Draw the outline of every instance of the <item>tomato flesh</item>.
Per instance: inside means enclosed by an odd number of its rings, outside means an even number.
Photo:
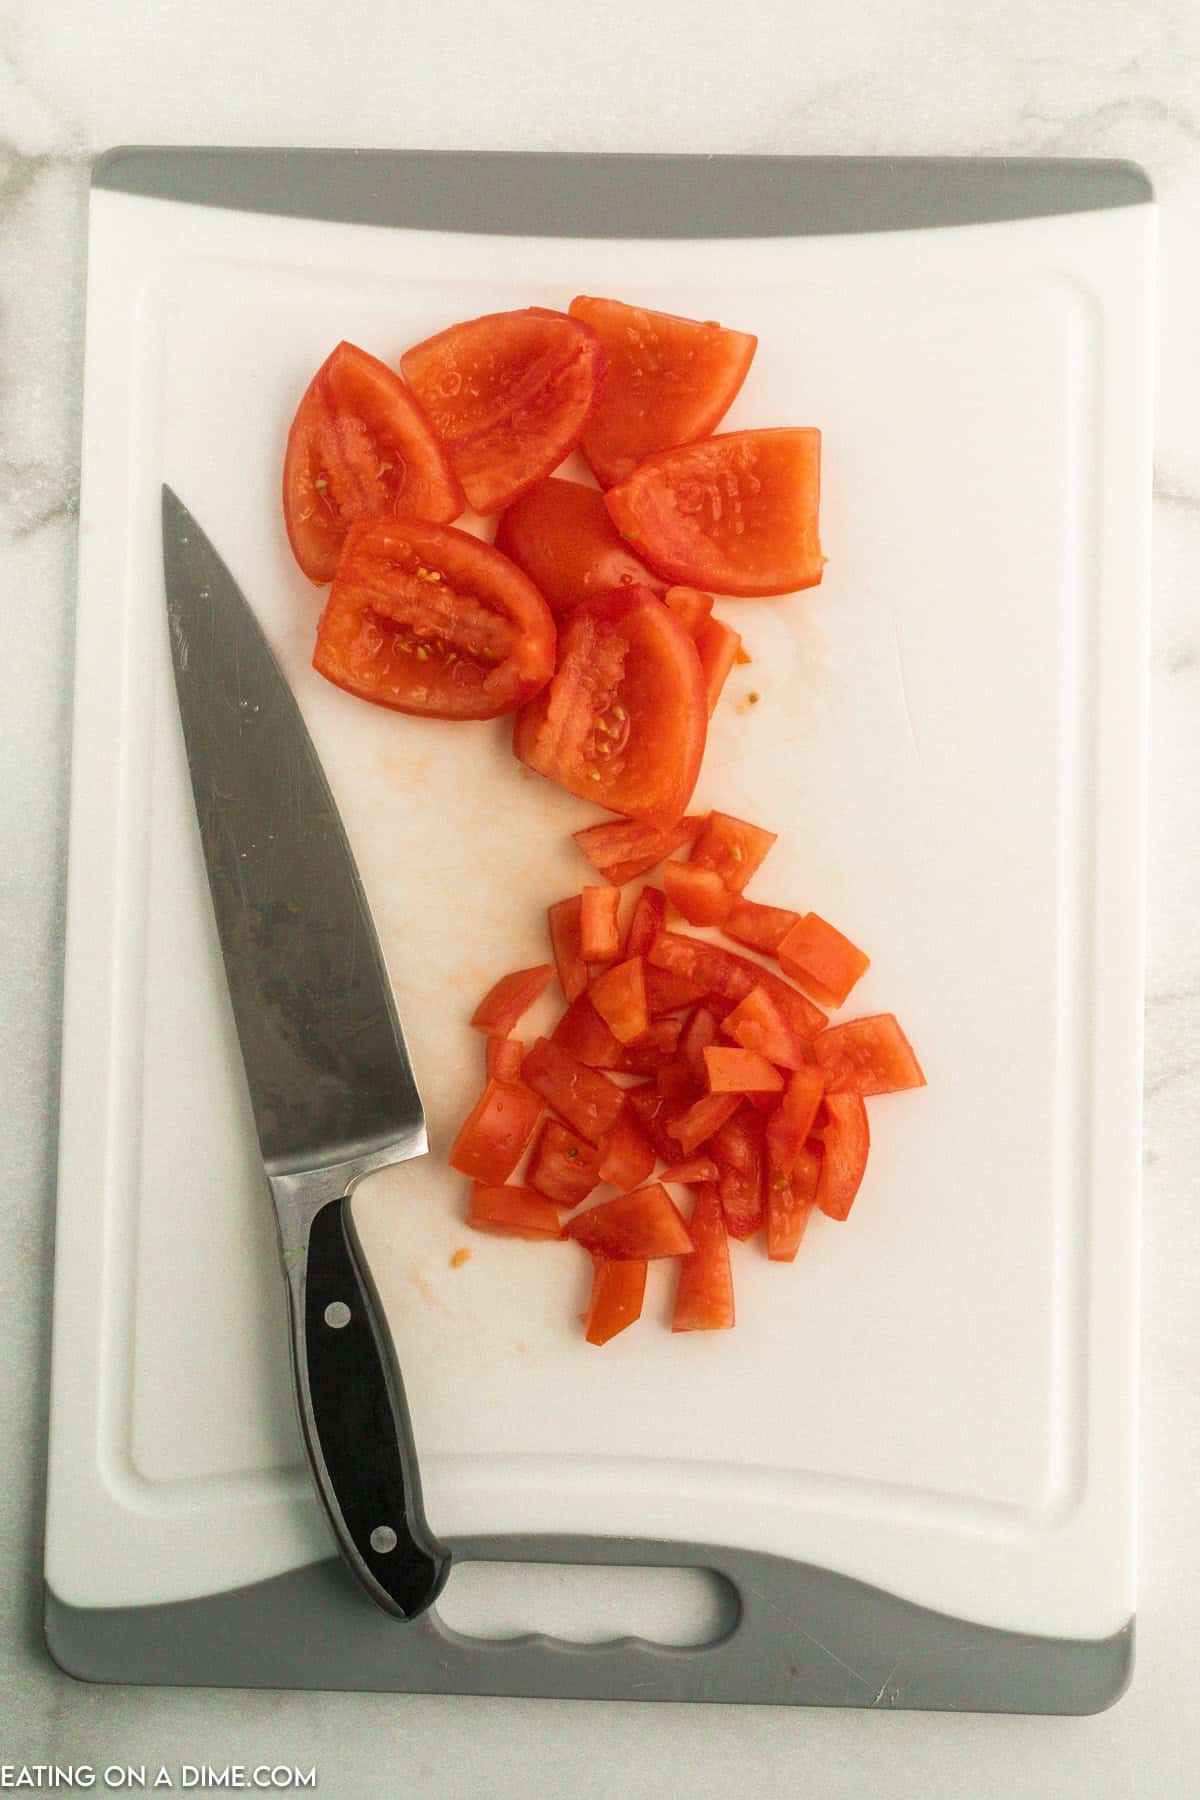
[[[602,1143],[603,1159],[600,1166],[601,1179],[624,1191],[637,1187],[651,1175],[657,1158],[653,1147],[639,1128],[634,1113],[624,1107]]]
[[[617,1065],[617,1072],[644,1075],[654,1074],[662,1065],[676,1056],[682,1024],[681,1019],[668,1017],[652,1021],[642,1035],[622,1048]]]
[[[803,1068],[810,1060],[806,1045],[780,1007],[774,994],[761,984],[751,990],[741,1002],[725,1017],[723,1031],[745,1049],[756,1051],[774,1065],[793,1070]]]
[[[588,1067],[604,1070],[618,1069],[623,1048],[606,1023],[596,1011],[586,991],[573,1000],[551,1032],[551,1040]]]
[[[486,1049],[486,1070],[488,1078],[510,1083],[519,1081],[524,1054],[524,1046],[521,1041],[508,1037],[489,1036]]]
[[[666,898],[662,891],[648,884],[642,889],[630,920],[625,943],[625,956],[645,955],[658,932],[666,924]]]
[[[713,596],[695,588],[683,586],[674,586],[667,589],[664,596],[666,604],[678,614],[690,634],[696,639],[711,616],[714,603]]]
[[[779,1103],[767,1120],[766,1139],[773,1175],[790,1176],[796,1167],[801,1151],[812,1133],[824,1095],[824,1079],[819,1069],[809,1067],[796,1070],[790,1077]]]
[[[581,896],[575,895],[549,906],[547,913],[548,927],[554,961],[564,998],[571,1003],[586,989],[590,973],[581,952]]]
[[[733,1328],[735,1321],[733,1285],[725,1221],[717,1188],[711,1182],[698,1186],[688,1227],[695,1245],[693,1252],[680,1260],[672,1321],[672,1332]]]
[[[772,1163],[770,1142],[767,1144],[766,1216],[767,1255],[770,1260],[790,1262],[794,1260],[816,1207],[816,1197],[824,1160],[818,1145],[802,1146],[791,1174],[786,1174]]]
[[[652,1260],[664,1257],[687,1256],[694,1244],[681,1214],[659,1182],[600,1203],[575,1216],[563,1229],[564,1235],[572,1238],[594,1255],[615,1260],[639,1259]]]
[[[544,992],[553,975],[553,966],[546,964],[508,974],[496,983],[476,1009],[470,1021],[471,1025],[495,1037],[506,1037],[528,1009]]]
[[[620,890],[612,887],[586,887],[581,891],[580,934],[580,953],[585,962],[613,962],[621,955],[621,940],[618,922]]]
[[[487,1184],[498,1184],[506,1181],[523,1154],[542,1111],[542,1102],[527,1085],[491,1080],[460,1130],[448,1159],[453,1168],[472,1179]]]
[[[802,995],[778,977],[748,959],[705,941],[665,931],[658,935],[646,959],[652,966],[686,978],[699,986],[704,996],[720,998],[736,1006],[755,986],[764,985],[802,1039],[814,1038],[826,1025],[825,1015]]]
[[[741,1104],[742,1092],[720,1092],[705,1094],[694,1102],[681,1116],[666,1126],[667,1134],[676,1139],[681,1153],[689,1157],[728,1120]]]
[[[810,912],[801,918],[779,945],[778,953],[781,969],[818,1001],[835,1008],[844,1004],[854,986],[869,967],[870,958],[840,932],[817,914]]]
[[[574,1207],[586,1199],[600,1180],[601,1153],[598,1149],[557,1120],[547,1118],[535,1143],[526,1172],[526,1184],[558,1207]]]
[[[555,477],[540,483],[503,512],[495,537],[495,546],[526,572],[542,594],[557,620],[596,594],[636,583],[663,594],[667,585],[636,556],[615,529],[600,492],[580,483]]]
[[[702,830],[693,844],[688,866],[715,872],[731,895],[738,896],[757,872],[777,839],[777,834],[721,812],[714,811],[708,815]]]
[[[847,1217],[860,1186],[866,1167],[870,1144],[869,1125],[864,1101],[857,1094],[840,1093],[825,1095],[825,1123],[821,1131],[824,1153],[816,1199],[819,1209],[831,1218],[841,1221]]]
[[[557,1209],[549,1200],[525,1187],[490,1185],[476,1182],[472,1190],[465,1222],[475,1230],[491,1234],[536,1240],[556,1240],[561,1236]]]
[[[641,1317],[647,1276],[646,1259],[614,1260],[597,1257],[594,1262],[593,1283],[585,1323],[585,1339],[589,1343],[600,1347]]]
[[[694,635],[705,683],[707,704],[709,717],[714,713],[732,668],[738,663],[741,646],[741,636],[721,620],[709,619]]]
[[[759,1230],[764,1218],[764,1152],[763,1123],[753,1110],[741,1109],[714,1133],[707,1144],[708,1152],[718,1169],[718,1189],[728,1233],[743,1242]]]
[[[666,1184],[693,1186],[717,1181],[718,1175],[717,1165],[710,1157],[694,1156],[673,1164],[659,1172],[657,1179]]]
[[[846,1022],[822,1032],[813,1042],[814,1054],[825,1073],[830,1093],[851,1093],[867,1096],[926,1086],[925,1077],[910,1043],[893,1014],[883,1014]]]
[[[701,926],[719,924],[728,914],[734,903],[734,897],[715,871],[697,867],[693,864],[670,861],[663,865],[663,881],[667,899],[689,923]]]
[[[694,1005],[705,997],[706,990],[702,984],[678,973],[649,965],[645,972],[648,1007],[653,1018],[672,1013]]]
[[[712,1044],[703,1053],[710,1092],[715,1095],[780,1092],[784,1085],[783,1077],[765,1057],[752,1050]]]
[[[593,1007],[622,1045],[630,1045],[645,1035],[650,1023],[646,999],[643,958],[635,956],[613,966],[593,981],[588,991]]]
[[[573,834],[574,840],[594,867],[613,885],[619,886],[657,866],[665,857],[694,840],[703,826],[703,817],[684,817],[665,829],[635,820],[614,821],[587,828]]]
[[[576,1131],[590,1142],[598,1143],[614,1124],[622,1104],[622,1091],[598,1071],[589,1068],[557,1044],[543,1038],[538,1040],[526,1056],[522,1072],[525,1086],[539,1096]]]
[[[715,1043],[718,1037],[718,1021],[711,1009],[700,1005],[691,1015],[679,1043],[680,1056],[698,1085],[707,1082],[707,1075],[704,1054],[706,1048]]]
[[[669,1164],[680,1158],[680,1145],[676,1138],[669,1134],[669,1126],[687,1110],[688,1102],[670,1098],[659,1089],[657,1076],[655,1081],[626,1089],[625,1103],[645,1138],[649,1141],[655,1153]]]
[[[780,944],[802,915],[789,910],[740,899],[722,924],[722,930],[725,935],[763,954],[776,955]]]

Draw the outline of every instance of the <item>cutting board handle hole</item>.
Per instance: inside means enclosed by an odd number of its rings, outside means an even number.
[[[734,1629],[741,1609],[733,1585],[716,1571],[693,1567],[465,1561],[456,1562],[436,1609],[444,1624],[459,1635],[479,1639],[506,1640],[536,1632],[574,1644],[596,1644],[630,1636],[658,1645],[695,1647],[724,1639]]]

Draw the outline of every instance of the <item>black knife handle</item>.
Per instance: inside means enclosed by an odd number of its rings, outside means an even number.
[[[367,1593],[382,1609],[404,1619],[414,1619],[434,1601],[448,1574],[450,1555],[431,1533],[424,1517],[412,1431],[399,1371],[366,1267],[354,1241],[348,1197],[329,1202],[312,1218],[303,1282],[288,1284],[292,1299],[293,1342],[302,1425],[318,1488],[345,1556]]]

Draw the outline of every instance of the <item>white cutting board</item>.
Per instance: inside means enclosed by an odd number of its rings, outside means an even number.
[[[331,1542],[303,1466],[289,1383],[282,1283],[204,881],[169,673],[159,557],[159,482],[169,481],[221,551],[259,615],[310,726],[362,868],[426,1102],[433,1154],[364,1186],[355,1210],[405,1371],[431,1523],[439,1534],[612,1533],[740,1546],[809,1561],[969,1621],[1050,1635],[1106,1637],[1133,1611],[1134,1410],[1140,1036],[1141,841],[1151,207],[941,229],[711,243],[476,236],[277,218],[99,191],[92,200],[68,973],[47,1580],[61,1601],[122,1607],[218,1592],[329,1556]],[[761,346],[729,427],[817,423],[824,433],[824,585],[790,600],[720,602],[755,659],[734,673],[714,723],[697,797],[780,832],[754,895],[828,915],[873,956],[848,1013],[895,1010],[925,1063],[928,1089],[871,1102],[873,1162],[849,1224],[816,1221],[793,1268],[735,1246],[736,1331],[672,1337],[669,1275],[654,1271],[643,1323],[600,1353],[582,1341],[587,1260],[573,1251],[474,1237],[444,1153],[481,1080],[482,1044],[465,1020],[495,975],[544,958],[543,909],[588,876],[567,834],[598,816],[515,764],[503,723],[461,727],[400,718],[340,695],[308,667],[321,597],[292,564],[277,504],[284,433],[309,374],[342,336],[393,362],[407,345],[458,318],[529,303],[561,307],[585,290],[753,329]]]

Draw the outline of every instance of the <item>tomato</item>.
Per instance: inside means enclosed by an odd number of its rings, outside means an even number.
[[[648,589],[634,587],[581,603],[569,617],[560,640],[558,667],[548,687],[517,715],[513,749],[520,760],[581,798],[665,828],[676,823],[689,800],[697,778],[706,738],[707,718],[703,679],[695,646],[677,618]]]
[[[592,1290],[585,1321],[585,1336],[588,1343],[599,1346],[606,1343],[637,1320],[642,1313],[648,1265],[644,1259],[616,1260],[597,1257],[594,1261]]]
[[[634,1113],[624,1107],[602,1144],[603,1159],[600,1166],[601,1179],[624,1191],[638,1186],[650,1176],[657,1160],[654,1149],[639,1129]]]
[[[689,1255],[694,1245],[682,1216],[659,1182],[610,1199],[574,1216],[563,1229],[563,1234],[574,1239],[592,1254],[614,1260],[645,1259]]]
[[[476,1009],[470,1021],[471,1025],[495,1037],[506,1037],[517,1022],[546,989],[553,974],[552,966],[547,964],[508,974],[496,983]]]
[[[715,1163],[709,1157],[695,1156],[671,1165],[659,1173],[658,1179],[665,1184],[670,1183],[678,1185],[693,1186],[716,1181],[718,1177],[718,1171]]]
[[[812,1038],[825,1027],[825,1015],[803,996],[778,977],[750,960],[706,941],[664,931],[659,934],[646,957],[651,966],[681,976],[698,985],[711,1004],[714,997],[736,1005],[757,985],[765,986],[801,1038]]]
[[[551,1040],[588,1067],[606,1070],[619,1068],[623,1048],[596,1010],[586,992],[571,1002],[551,1033]]]
[[[796,912],[741,899],[722,923],[721,929],[725,935],[763,954],[776,955],[780,944],[801,916]]]
[[[549,906],[547,916],[552,952],[562,991],[567,1001],[572,1002],[586,989],[589,979],[589,970],[581,952],[581,897],[575,895]]]
[[[648,1008],[652,1018],[682,1010],[705,998],[705,989],[703,985],[683,975],[649,965],[645,971]]]
[[[925,1076],[909,1042],[893,1014],[883,1014],[846,1022],[822,1032],[813,1042],[813,1050],[826,1076],[829,1093],[846,1092],[866,1096],[925,1086]]]
[[[714,712],[729,674],[737,662],[741,644],[741,636],[721,620],[708,619],[694,635],[704,677],[709,718]]]
[[[617,1065],[617,1072],[644,1075],[653,1074],[666,1062],[675,1058],[683,1022],[677,1018],[663,1018],[651,1022],[646,1031],[633,1042],[622,1048]]]
[[[767,1120],[766,1141],[773,1174],[790,1176],[796,1167],[801,1151],[812,1133],[824,1095],[825,1085],[821,1072],[813,1067],[795,1070],[790,1077],[782,1098]]]
[[[680,914],[692,925],[718,925],[731,911],[735,899],[716,872],[690,864],[671,861],[663,865],[663,880],[667,898]]]
[[[448,526],[408,519],[370,519],[350,526],[333,585],[319,624],[313,666],[331,682],[364,699],[407,713],[450,719],[487,719],[512,711],[544,687],[553,672],[556,640],[553,620],[538,591],[513,564],[475,536]]]
[[[743,1094],[751,1092],[780,1092],[784,1085],[783,1077],[764,1057],[751,1050],[714,1045],[703,1051],[709,1089],[712,1094]]]
[[[668,1132],[668,1128],[687,1108],[687,1101],[671,1100],[657,1087],[657,1077],[655,1082],[628,1088],[625,1092],[625,1103],[641,1132],[649,1141],[657,1155],[668,1163],[678,1160],[680,1153],[679,1142]]]
[[[599,1072],[589,1068],[560,1046],[544,1038],[536,1041],[523,1063],[523,1081],[589,1142],[598,1143],[611,1128],[622,1106],[622,1091]]]
[[[614,527],[600,492],[580,483],[556,477],[540,483],[503,512],[495,537],[495,546],[528,574],[559,621],[583,600],[613,589],[638,583],[659,594],[666,593],[666,583],[632,552]]]
[[[620,899],[619,889],[611,887],[585,887],[581,893],[580,932],[580,954],[585,962],[614,962],[621,954],[621,939],[618,922]]]
[[[843,1006],[853,987],[869,966],[869,957],[819,915],[810,912],[802,917],[780,944],[778,952],[781,969],[817,1000],[832,1007]]]
[[[703,827],[703,817],[684,817],[665,829],[641,821],[623,820],[604,823],[573,833],[574,840],[594,867],[613,884],[619,886],[657,866],[664,858],[694,839]]]
[[[740,1092],[708,1093],[699,1098],[680,1116],[666,1126],[667,1134],[678,1141],[680,1151],[685,1156],[689,1156],[730,1118],[741,1104],[742,1096]]]
[[[785,1174],[772,1164],[770,1143],[768,1142],[766,1194],[766,1234],[768,1259],[775,1261],[794,1261],[814,1211],[823,1162],[820,1146],[806,1145],[800,1151],[792,1174]]]
[[[522,1041],[507,1037],[488,1036],[486,1052],[486,1069],[488,1078],[510,1083],[519,1081],[524,1052]]]
[[[658,931],[666,925],[666,899],[662,891],[648,884],[642,889],[630,920],[625,943],[625,956],[644,955],[648,951]]]
[[[669,1103],[679,1102],[680,1112],[685,1111],[701,1096],[702,1086],[697,1082],[691,1066],[679,1056],[662,1064],[655,1073],[655,1085]],[[671,1160],[678,1156],[677,1146],[671,1145]]]
[[[399,365],[444,447],[472,508],[485,515],[500,512],[546,477],[578,443],[603,384],[607,358],[596,335],[584,322],[536,307],[520,311],[492,314],[452,326],[406,351]]]
[[[714,603],[713,596],[695,588],[683,586],[674,586],[667,589],[664,596],[666,604],[677,614],[695,640],[703,627],[710,619]]]
[[[586,1199],[600,1180],[601,1152],[557,1120],[547,1119],[535,1143],[526,1172],[527,1185],[559,1207],[574,1207]]]
[[[715,810],[708,815],[702,830],[692,845],[689,866],[715,872],[732,895],[740,895],[777,841],[777,834]]]
[[[610,968],[592,982],[587,994],[594,1008],[620,1043],[628,1046],[643,1037],[650,1025],[645,989],[643,959],[635,956]]]
[[[760,984],[751,990],[741,1002],[726,1017],[723,1026],[724,1033],[744,1048],[757,1052],[774,1065],[788,1069],[801,1069],[809,1063],[810,1057],[804,1041],[794,1029],[772,992]]]
[[[818,530],[820,433],[812,427],[736,432],[651,456],[606,495],[606,505],[619,532],[651,566],[674,582],[741,596],[784,594],[820,583],[823,567]]]
[[[696,1249],[680,1261],[671,1327],[673,1332],[732,1328],[735,1322],[733,1286],[726,1229],[718,1190],[711,1182],[697,1188],[689,1226]]]
[[[362,518],[401,514],[447,525],[461,514],[467,501],[445,452],[404,382],[384,364],[349,342],[340,343],[317,372],[303,396],[289,432],[283,472],[283,512],[290,544],[302,571],[317,585],[332,581],[349,525]]]
[[[505,1182],[521,1158],[542,1112],[542,1102],[523,1084],[489,1080],[481,1097],[460,1130],[449,1155],[450,1166],[475,1180],[489,1185]]]
[[[753,335],[724,328],[715,322],[694,320],[637,307],[614,300],[579,296],[571,302],[570,315],[587,323],[596,333],[608,356],[609,378],[583,437],[582,450],[598,481],[605,487],[624,478],[652,451],[693,441],[711,433],[729,409],[748,372],[758,341]]]
[[[826,1121],[821,1131],[824,1153],[816,1199],[819,1209],[828,1216],[840,1221],[848,1216],[865,1172],[870,1146],[869,1125],[864,1101],[856,1094],[838,1093],[825,1096]]]
[[[711,1009],[701,1006],[695,1010],[688,1021],[679,1044],[680,1056],[696,1082],[702,1084],[707,1080],[704,1050],[718,1040],[718,1021]]]
[[[472,1189],[466,1221],[474,1229],[491,1234],[537,1240],[555,1240],[561,1236],[557,1210],[549,1200],[527,1188],[476,1183]]]
[[[760,1228],[764,1214],[764,1156],[763,1123],[753,1110],[742,1108],[712,1135],[706,1148],[718,1169],[718,1190],[728,1232],[740,1240],[748,1239]]]

